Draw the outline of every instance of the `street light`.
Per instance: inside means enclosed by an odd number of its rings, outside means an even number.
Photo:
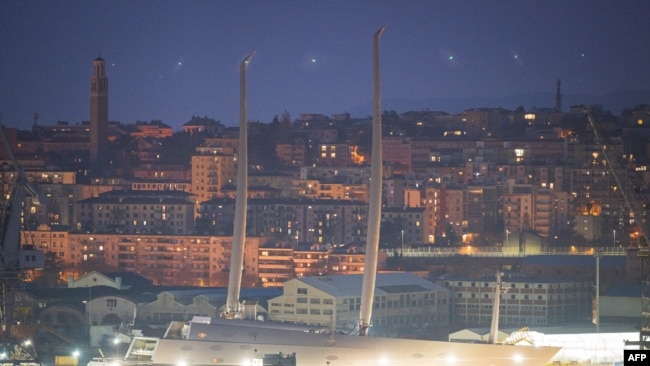
[[[401,233],[401,248],[403,254],[404,248],[404,231],[402,228]]]
[[[116,350],[116,359],[119,359],[119,344],[120,342],[118,338],[116,336],[113,340],[113,344],[115,345]]]
[[[616,231],[617,230],[613,229],[613,246],[616,247]]]

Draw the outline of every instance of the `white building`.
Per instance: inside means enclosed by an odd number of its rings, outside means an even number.
[[[322,326],[326,328],[334,327],[340,330],[351,330],[358,323],[363,275],[336,275],[295,278],[284,283],[283,295],[270,300],[269,305],[270,320]],[[441,286],[427,280],[408,273],[388,273],[377,275],[373,316],[373,334],[378,335],[393,335],[401,329],[410,329],[434,325],[446,326],[449,322],[449,291]]]

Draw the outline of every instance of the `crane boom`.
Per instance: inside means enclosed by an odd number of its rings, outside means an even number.
[[[638,241],[636,250],[638,250],[638,256],[641,260],[641,311],[640,338],[639,345],[641,350],[650,349],[650,249],[648,245],[647,228],[647,221],[642,211],[644,207],[644,200],[638,189],[631,188],[630,182],[635,182],[638,178],[636,173],[619,162],[623,155],[622,151],[618,151],[616,147],[607,145],[602,137],[598,124],[594,118],[590,108],[583,106],[587,116],[588,122],[594,133],[594,141],[600,148],[607,162],[608,167],[615,180],[617,185],[621,192],[628,214],[638,229]],[[627,173],[625,184],[622,183],[616,171],[624,171]],[[614,157],[610,156],[610,151],[614,151]]]
[[[17,291],[23,271],[29,269],[44,268],[44,257],[43,252],[32,248],[22,248],[20,241],[21,213],[24,199],[27,195],[34,197],[34,203],[38,203],[38,192],[28,181],[24,172],[14,155],[4,130],[4,126],[0,125],[0,141],[5,147],[14,169],[13,182],[14,187],[2,202],[2,212],[0,230],[1,247],[0,258],[0,322],[2,326],[2,334],[3,344],[12,344],[20,348],[24,347],[21,342],[14,342],[15,335],[14,305]]]
[[[629,183],[637,179],[635,172],[622,165],[620,161],[623,154],[617,146],[607,144],[601,134],[598,123],[595,120],[590,108],[583,106],[587,116],[588,122],[593,131],[595,144],[600,147],[602,153],[607,163],[608,168],[614,179],[624,201],[625,207],[628,212],[630,217],[638,228],[639,247],[647,247],[647,224],[642,213],[643,203],[642,197],[637,197],[636,190],[632,188]],[[627,176],[624,184],[617,173],[621,171],[626,172]],[[610,151],[615,152],[612,158]]]

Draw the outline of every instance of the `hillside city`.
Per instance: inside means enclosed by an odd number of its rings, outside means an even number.
[[[384,171],[381,248],[388,252],[412,248],[457,249],[497,249],[519,252],[587,247],[633,247],[639,243],[640,231],[615,178],[633,186],[632,193],[643,193],[648,176],[645,170],[649,155],[647,121],[650,108],[637,105],[618,116],[592,107],[600,132],[620,165],[607,160],[594,136],[584,109],[576,107],[564,113],[556,109],[510,110],[499,108],[472,109],[455,115],[435,111],[383,112],[383,149]],[[93,175],[88,168],[89,123],[34,125],[31,131],[6,129],[13,150],[30,178],[47,199],[39,204],[26,206],[22,241],[49,252],[66,274],[80,274],[96,268],[134,271],[162,284],[223,285],[228,268],[227,247],[233,224],[238,127],[227,127],[212,118],[194,116],[177,132],[161,121],[109,124],[108,158],[100,174]],[[260,255],[254,247],[314,251],[325,253],[363,253],[366,227],[370,118],[354,118],[348,115],[303,114],[294,120],[287,112],[268,123],[249,122],[250,168],[247,231],[251,260]],[[329,263],[298,263],[294,257],[292,268],[268,268],[248,262],[250,286],[278,285],[290,277],[334,272],[359,274],[363,261],[342,265],[329,254]],[[191,257],[185,251],[166,248],[191,246]],[[5,183],[10,181],[11,171],[4,170]],[[215,247],[220,258],[210,258]],[[143,239],[150,245],[133,245]]]
[[[377,296],[377,307],[387,310],[376,318],[377,330],[390,336],[398,324],[408,328],[419,322],[448,329],[466,325],[487,325],[491,321],[496,271],[502,271],[508,292],[503,301],[502,323],[513,326],[562,324],[589,320],[594,313],[594,277],[599,273],[598,294],[605,296],[611,291],[639,300],[642,270],[636,250],[645,244],[650,127],[650,105],[631,106],[617,115],[598,106],[571,106],[563,111],[559,84],[554,108],[472,108],[456,114],[428,110],[382,113],[383,178],[378,285],[387,295]],[[239,130],[210,117],[191,116],[178,132],[162,121],[107,122],[107,105],[97,103],[96,91],[108,86],[102,75],[103,60],[97,59],[91,90],[91,122],[40,124],[36,115],[31,130],[3,128],[9,146],[0,150],[3,198],[9,196],[18,176],[16,163],[38,190],[38,197],[27,197],[22,207],[20,238],[22,247],[44,251],[46,259],[44,270],[30,271],[25,279],[32,302],[21,316],[26,320],[34,309],[62,301],[46,289],[80,288],[66,297],[87,305],[85,310],[72,312],[80,321],[95,325],[124,323],[135,306],[139,317],[149,323],[218,313],[229,275],[235,204]],[[272,320],[327,325],[336,313],[336,327],[353,325],[359,305],[358,294],[341,300],[310,298],[310,308],[301,308],[307,288],[326,292],[352,284],[364,271],[372,117],[355,117],[348,114],[301,114],[294,119],[287,110],[269,122],[249,121],[248,202],[242,287],[249,291],[269,289],[267,293],[248,292],[255,312]],[[613,297],[597,306],[598,314],[618,322],[638,323],[639,312],[617,307],[620,299]],[[74,334],[74,320],[58,319],[59,324]],[[45,322],[57,322],[45,311],[37,316]],[[107,304],[89,307],[96,296]],[[130,288],[126,301],[115,293]],[[405,296],[407,286],[421,289]],[[84,290],[100,284],[110,289]]]

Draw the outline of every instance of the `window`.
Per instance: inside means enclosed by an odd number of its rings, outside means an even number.
[[[297,294],[302,295],[306,295],[307,293],[307,288],[298,288],[297,290]]]

